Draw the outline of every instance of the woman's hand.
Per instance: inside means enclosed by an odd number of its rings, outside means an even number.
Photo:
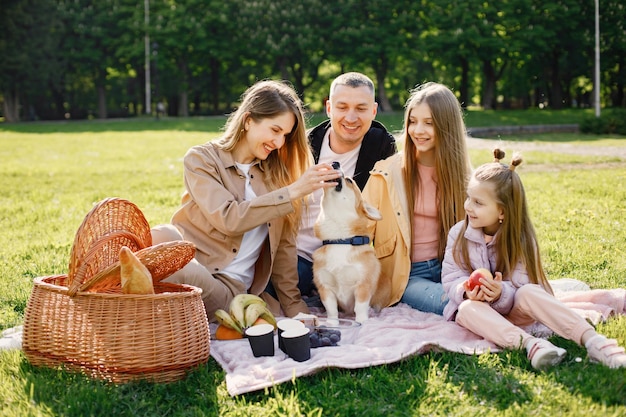
[[[338,183],[333,181],[341,176],[340,171],[336,170],[329,164],[318,164],[311,167],[297,180],[287,187],[290,197],[293,201],[299,199],[319,189],[323,188],[334,187]]]

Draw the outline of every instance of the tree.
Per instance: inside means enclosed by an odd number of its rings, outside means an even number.
[[[206,50],[207,35],[205,18],[212,12],[204,1],[196,0],[179,1],[173,0],[160,0],[151,2],[151,17],[150,28],[154,65],[153,70],[161,73],[160,77],[154,77],[154,83],[159,83],[161,78],[167,82],[170,96],[176,99],[169,105],[177,110],[177,116],[189,116],[189,93],[192,81],[193,67],[196,62],[202,62],[200,57],[201,51]],[[160,94],[164,93],[158,84],[154,87]],[[161,101],[160,97],[154,98]]]
[[[66,35],[63,39],[62,49],[67,53],[68,67],[68,76],[76,80],[88,80],[94,84],[90,85],[74,86],[95,93],[98,118],[106,118],[108,114],[106,92],[111,68],[124,72],[125,69],[116,58],[117,49],[120,47],[119,40],[126,30],[124,23],[128,22],[128,14],[133,12],[124,6],[123,0],[103,0],[96,2],[88,0],[59,0],[59,8],[66,30]]]
[[[167,98],[169,114],[181,115],[228,111],[246,87],[260,79],[279,77],[291,81],[306,103],[307,96],[319,100],[327,94],[329,83],[339,72],[362,71],[375,79],[381,112],[404,104],[410,88],[425,81],[442,81],[460,93],[460,101],[467,106],[477,94],[484,108],[536,104],[545,99],[554,109],[569,105],[575,97],[581,102],[590,91],[594,59],[593,0],[503,0],[499,2],[476,2],[469,0],[377,0],[298,1],[276,0],[150,0],[151,17],[149,28],[144,25],[144,2],[135,0],[1,0],[0,11],[0,96],[6,121],[40,118],[62,118],[68,112],[72,118],[138,113],[144,98],[144,36],[147,30],[151,40],[152,87],[158,100]],[[619,0],[601,0],[602,101],[618,106],[626,106],[626,9]]]
[[[538,88],[546,93],[550,107],[560,110],[568,101],[567,96],[571,81],[579,75],[591,74],[590,69],[593,65],[593,60],[589,61],[589,57],[585,58],[585,51],[590,51],[590,30],[593,34],[593,1],[583,2],[576,0],[556,0],[549,2],[531,0],[531,8],[530,13],[532,25],[526,32],[526,40],[523,51],[527,54],[530,69],[528,76],[538,80]],[[541,92],[536,96],[542,96]]]
[[[438,61],[449,67],[456,68],[460,74],[459,93],[459,99],[463,107],[468,106],[471,101],[470,96],[470,64],[475,58],[475,44],[478,34],[474,22],[474,15],[468,12],[471,8],[470,3],[476,3],[466,0],[456,0],[450,1],[434,0],[429,6],[429,12],[423,17],[429,21],[429,29],[425,34],[425,42],[426,50]]]
[[[626,107],[626,101],[626,9],[622,0],[601,0],[600,5],[601,58],[601,65],[604,70],[604,74],[603,80],[606,86],[605,89],[608,93],[609,102],[612,106],[619,107]]]
[[[332,34],[331,43],[332,57],[342,64],[342,70],[348,65],[353,65],[355,69],[363,71],[368,67],[373,69],[376,78],[379,107],[380,111],[391,111],[392,107],[386,91],[386,82],[390,71],[396,64],[400,57],[413,49],[409,47],[411,38],[415,39],[415,34],[424,29],[418,16],[421,4],[406,0],[388,0],[372,2],[365,0],[340,0],[326,6],[333,11],[335,19],[331,20],[329,30]]]
[[[503,75],[506,68],[514,63],[524,42],[521,35],[528,26],[527,22],[529,9],[527,0],[509,0],[496,3],[482,3],[474,15],[477,38],[473,48],[482,65],[483,87],[481,103],[484,109],[491,109],[496,108],[497,83]]]
[[[60,28],[56,12],[55,2],[51,0],[4,1],[0,15],[0,25],[3,29],[0,45],[0,91],[3,97],[3,111],[6,122],[16,122],[20,120],[23,114],[22,103],[26,104],[29,119],[36,118],[34,98],[40,91],[48,91],[49,85],[48,81],[52,78],[57,66],[56,46],[59,38]]]
[[[260,0],[252,2],[243,0],[241,4],[238,25],[240,31],[237,41],[247,46],[246,58],[257,63],[259,69],[266,65],[270,65],[270,72],[263,75],[279,74],[282,79],[291,81],[297,91],[304,97],[307,89],[317,81],[320,67],[325,58],[325,50],[329,40],[327,25],[329,17],[328,4],[322,0],[303,0],[296,2],[285,0]]]

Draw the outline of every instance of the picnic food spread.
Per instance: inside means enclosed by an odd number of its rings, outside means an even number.
[[[276,328],[276,320],[274,316],[267,307],[266,302],[258,296],[253,294],[238,294],[233,299],[230,304],[228,312],[223,309],[218,309],[215,313],[215,318],[219,324],[215,334],[216,339],[223,340],[243,338],[246,329],[256,324],[262,323],[266,323],[270,324]]]

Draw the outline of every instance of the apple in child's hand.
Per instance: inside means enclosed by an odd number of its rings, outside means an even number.
[[[478,268],[470,274],[469,278],[467,281],[467,286],[471,292],[475,287],[481,285],[480,278],[485,277],[483,278],[488,278],[493,279],[491,272],[485,268]]]

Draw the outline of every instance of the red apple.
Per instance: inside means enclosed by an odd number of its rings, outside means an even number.
[[[484,277],[485,278],[493,278],[491,272],[485,268],[478,268],[470,274],[469,278],[467,281],[467,285],[470,291],[476,287],[481,285],[480,278]]]

